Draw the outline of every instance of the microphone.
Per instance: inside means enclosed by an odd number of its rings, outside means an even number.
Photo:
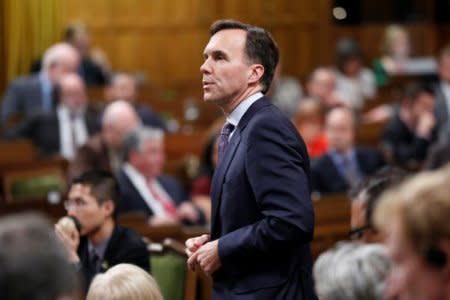
[[[81,224],[77,218],[73,216],[65,216],[58,220],[58,221],[56,225],[59,229],[60,228],[66,235],[71,236],[75,230],[79,232],[80,232],[81,228]]]

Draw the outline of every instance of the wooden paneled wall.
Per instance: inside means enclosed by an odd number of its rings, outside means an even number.
[[[113,69],[145,73],[151,85],[164,86],[199,82],[200,78],[199,67],[202,62],[202,51],[208,40],[208,28],[214,20],[222,18],[233,18],[266,27],[272,32],[280,47],[286,72],[292,75],[303,77],[316,65],[321,64],[327,52],[330,11],[326,7],[332,2],[328,0],[308,1],[274,0],[229,0],[225,1],[219,0],[64,0],[65,6],[63,16],[67,23],[77,20],[82,20],[89,26],[93,35],[93,45],[102,48],[108,55],[112,63]]]

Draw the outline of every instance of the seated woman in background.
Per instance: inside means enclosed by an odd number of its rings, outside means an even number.
[[[389,77],[397,75],[431,75],[436,73],[437,67],[436,61],[431,57],[417,57],[411,58],[411,48],[410,35],[405,27],[398,25],[391,25],[386,28],[383,39],[382,48],[383,56],[380,58],[374,61],[373,67],[375,72],[377,86],[382,86],[388,84],[389,80]]]
[[[377,85],[380,86],[387,84],[389,76],[404,73],[406,69],[406,65],[410,55],[410,39],[409,34],[404,27],[397,25],[390,25],[385,30],[382,43],[382,48],[383,56],[375,61],[373,66],[376,76]]]
[[[218,146],[219,134],[213,134],[208,140],[203,151],[198,174],[196,178],[193,182],[191,192],[191,198],[194,203],[202,210],[208,223],[209,223],[211,215],[211,202],[210,193],[212,181],[214,170],[217,164],[218,156]]]
[[[102,274],[97,275],[94,279],[87,294],[87,300],[138,300],[142,299],[151,300],[163,300],[163,298],[156,282],[151,275],[140,268],[130,264],[118,264]]]
[[[353,109],[358,110],[362,109],[366,99],[374,97],[376,93],[375,75],[371,70],[363,66],[363,54],[357,41],[349,38],[342,38],[337,44],[336,54],[337,58],[336,86],[338,92],[345,100],[347,105]]]
[[[341,242],[334,247],[323,253],[319,257],[316,261],[313,272],[316,292],[319,300],[382,300],[387,299],[384,295],[384,283],[389,273],[391,266],[387,251],[384,245],[378,244],[361,244],[354,242]]]
[[[300,102],[297,113],[294,117],[294,124],[300,134],[305,142],[310,158],[315,158],[324,154],[328,149],[328,144],[324,129],[324,110],[321,104],[317,101],[313,99],[306,99]]]

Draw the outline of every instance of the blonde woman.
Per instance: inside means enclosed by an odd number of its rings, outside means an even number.
[[[98,275],[94,278],[87,295],[87,300],[163,300],[163,298],[156,282],[151,275],[142,269],[134,265],[122,263],[110,268],[107,272]]]

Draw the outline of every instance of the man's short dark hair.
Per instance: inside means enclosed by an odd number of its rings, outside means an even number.
[[[414,81],[407,84],[404,90],[403,99],[406,101],[410,103],[414,103],[418,100],[419,96],[423,93],[434,95],[434,91],[430,84],[424,82],[418,81]]]
[[[91,194],[95,197],[97,202],[101,204],[109,200],[113,201],[117,208],[120,193],[118,184],[114,176],[111,172],[103,170],[91,170],[93,171],[88,171],[73,179],[72,184],[80,184],[90,186],[91,190]]]
[[[365,213],[366,223],[371,226],[373,226],[373,216],[376,206],[381,195],[388,189],[395,186],[400,184],[408,175],[406,171],[397,167],[387,166],[378,170],[373,176],[369,177],[362,182],[356,187],[350,191],[350,197],[356,201],[359,201],[358,197],[364,194],[366,198],[362,200],[366,202],[366,209]]]
[[[234,20],[218,20],[211,25],[210,30],[210,35],[212,36],[220,31],[230,29],[240,29],[246,31],[247,33],[245,48],[245,53],[250,63],[257,63],[263,65],[264,69],[264,73],[260,81],[263,88],[262,92],[266,93],[270,87],[279,58],[279,51],[277,46],[270,33],[262,28],[247,24]]]
[[[69,262],[66,251],[62,245],[57,239],[52,226],[47,219],[39,215],[30,213],[21,213],[0,218],[0,299],[26,299],[33,300],[45,299],[54,300],[59,299],[63,296],[69,296],[81,291],[75,269]]]

